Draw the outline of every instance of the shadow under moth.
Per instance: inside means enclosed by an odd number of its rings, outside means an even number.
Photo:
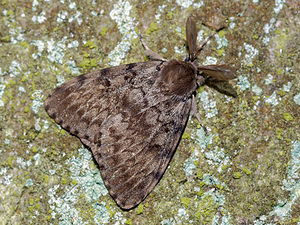
[[[196,59],[205,44],[214,35],[210,36],[197,46],[197,33],[196,24],[190,16],[186,23],[186,32],[188,55],[184,61],[175,59],[167,60],[150,49],[140,36],[147,55],[151,61],[130,64],[107,68],[81,75],[68,81],[53,91],[45,101],[45,108],[50,117],[63,128],[80,139],[83,143],[91,149],[93,155],[99,166],[104,183],[110,194],[117,204],[123,209],[131,209],[137,206],[152,191],[163,175],[180,141],[190,114],[194,115],[199,120],[196,112],[196,102],[195,97],[197,88],[205,84],[231,96],[236,95],[227,81],[234,78],[235,69],[226,65],[214,65],[200,66]]]

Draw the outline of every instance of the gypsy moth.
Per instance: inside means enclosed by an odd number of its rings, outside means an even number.
[[[80,138],[83,143],[90,148],[99,166],[103,180],[111,196],[121,208],[126,209],[134,208],[151,192],[162,176],[166,169],[168,164],[172,157],[183,133],[190,113],[196,116],[195,111],[195,92],[198,87],[206,83],[213,87],[215,83],[225,83],[234,77],[235,70],[227,65],[220,65],[200,66],[196,60],[198,55],[208,39],[197,47],[197,31],[195,23],[190,16],[186,24],[187,49],[189,54],[185,62],[175,59],[167,60],[151,50],[141,38],[142,42],[151,61],[124,65],[108,68],[81,75],[66,82],[61,86],[56,88],[45,101],[45,108],[48,114],[60,125],[72,134]]]

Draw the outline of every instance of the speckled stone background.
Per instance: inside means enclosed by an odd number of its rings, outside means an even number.
[[[209,1],[176,0],[160,1],[34,0],[1,0],[0,5],[0,202],[0,224],[200,224],[300,224],[300,131],[299,127],[300,97],[300,86],[299,55],[300,37],[299,0],[247,0],[239,1],[225,0]],[[228,26],[212,39],[201,54],[200,60],[203,64],[216,63],[225,63],[238,67],[237,78],[232,82],[238,93],[237,99],[225,96],[207,87],[200,88],[197,95],[199,112],[209,132],[207,137],[195,119],[190,119],[178,149],[168,169],[159,184],[140,206],[128,212],[122,211],[112,200],[102,182],[99,170],[89,150],[84,148],[78,139],[64,131],[49,118],[43,108],[43,101],[56,86],[73,77],[86,72],[110,66],[146,60],[141,44],[137,37],[138,32],[142,32],[150,46],[165,57],[182,59],[186,56],[185,47],[185,20],[191,12],[198,19],[199,41],[211,33],[216,26],[223,25]]]

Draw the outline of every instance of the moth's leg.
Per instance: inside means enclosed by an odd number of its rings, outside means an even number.
[[[204,131],[207,136],[207,129],[203,123],[202,122],[200,118],[200,116],[197,109],[197,102],[194,95],[192,95],[192,104],[191,111],[191,115],[197,119]]]
[[[196,80],[198,87],[200,87],[205,84],[206,80],[201,74],[199,76],[198,74]]]
[[[206,37],[200,44],[197,48],[197,56],[203,48],[207,43],[216,33],[215,31],[214,33]]]
[[[197,57],[203,48],[212,37],[218,32],[223,29],[225,28],[223,27],[219,29],[215,31],[215,32],[204,39],[197,48],[196,54],[195,57],[196,59]]]
[[[168,61],[165,59],[159,54],[153,51],[149,48],[147,44],[144,40],[141,34],[139,34],[139,37],[143,46],[145,49],[145,53],[147,57],[149,57],[150,60],[159,61]]]

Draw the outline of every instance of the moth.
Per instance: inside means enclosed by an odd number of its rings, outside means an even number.
[[[196,25],[191,15],[186,21],[186,32],[188,55],[184,61],[175,59],[167,60],[149,48],[141,36],[142,42],[150,61],[130,64],[107,68],[81,75],[68,81],[53,91],[45,101],[45,109],[49,116],[63,128],[80,139],[84,145],[88,146],[99,166],[104,183],[111,196],[122,209],[131,209],[137,206],[152,191],[163,175],[180,141],[190,114],[201,120],[196,112],[196,104],[195,95],[198,87],[207,84],[221,91],[220,85],[226,87],[227,82],[235,77],[235,69],[226,65],[213,65],[201,66],[197,61],[197,57],[205,44],[214,35],[210,35],[197,47],[197,32]],[[230,95],[236,95],[226,88],[222,91]]]

